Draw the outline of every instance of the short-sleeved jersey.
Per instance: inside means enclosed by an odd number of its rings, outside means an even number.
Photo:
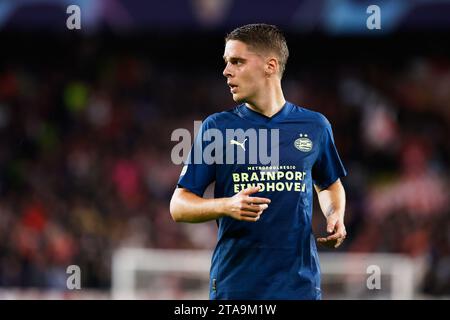
[[[200,196],[211,183],[215,181],[214,198],[230,197],[250,186],[260,186],[260,191],[252,196],[271,198],[271,203],[257,222],[246,222],[227,217],[218,218],[218,240],[213,253],[210,274],[210,299],[321,299],[319,260],[312,228],[313,183],[323,189],[347,174],[336,149],[330,123],[322,114],[286,102],[282,109],[271,117],[266,117],[242,104],[230,110],[211,115],[203,122],[177,184]]]

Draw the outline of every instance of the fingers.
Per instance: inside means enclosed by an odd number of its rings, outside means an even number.
[[[337,220],[337,219],[330,217],[329,216],[327,223],[327,232],[330,233],[334,231],[336,226]]]
[[[338,240],[335,246],[333,247],[337,248],[342,244],[345,238],[346,237],[342,238],[338,239]]]
[[[263,210],[255,211],[251,211],[242,210],[239,214],[240,216],[255,217],[259,215],[263,212]]]
[[[249,217],[253,218],[261,216],[261,215],[265,209],[266,208],[260,208],[259,206],[255,206],[258,207],[258,210],[254,211],[252,210],[241,210],[239,214],[241,215],[239,216]],[[266,206],[268,205],[263,205]]]
[[[332,247],[337,248],[342,244],[345,239],[347,234],[344,226],[343,223],[338,222],[334,226],[336,230],[335,233],[326,237],[317,238],[317,242],[325,245],[328,247]]]
[[[338,248],[343,242],[345,238],[340,238],[337,240],[329,240],[326,238],[319,238],[318,237],[317,242],[325,246],[325,247],[332,248],[330,247]]]
[[[263,211],[262,209],[261,211],[260,211],[256,213],[244,213],[241,215],[241,219],[242,221],[255,222],[259,220]]]
[[[338,221],[335,226],[336,231],[336,235],[338,235],[339,236],[335,239],[341,239],[339,238],[345,239],[345,238],[347,234],[345,226],[343,222],[342,221]]]
[[[268,206],[267,204],[256,205],[252,204],[244,204],[241,206],[241,210],[254,212],[258,212],[264,210],[265,210],[269,207]]]
[[[257,222],[259,219],[259,217],[254,218],[246,217],[242,217],[241,221],[252,222]]]
[[[239,192],[242,194],[246,195],[250,195],[256,193],[260,190],[260,187],[258,186],[254,187],[250,187],[245,189]]]
[[[267,198],[255,197],[247,197],[246,200],[248,203],[259,204],[270,204],[271,202],[271,200]]]
[[[346,233],[345,229],[340,229],[342,230],[338,230],[333,234],[324,238],[327,241],[332,241],[336,240],[336,241],[340,239],[345,239],[346,235]]]
[[[260,189],[259,185],[255,187],[250,187],[240,191],[240,194],[248,196],[247,198],[246,196],[246,201],[257,204],[268,204],[272,201],[271,200],[267,198],[257,197],[250,197],[251,194],[257,193]]]
[[[337,239],[319,238],[317,238],[317,242],[324,245],[328,247],[332,247],[337,248],[342,244],[345,239],[345,237],[341,237]]]
[[[260,217],[264,210],[268,209],[268,204],[264,203],[265,204],[261,204],[257,205],[252,203],[250,204],[245,204],[241,205],[241,211],[240,213],[242,220],[247,221],[254,222],[258,221]]]
[[[250,187],[238,192],[243,195],[249,196],[260,191],[260,187],[258,186],[254,187]],[[266,198],[252,197],[248,197],[255,203],[270,203],[271,201],[270,199]]]
[[[343,233],[337,232],[325,238],[328,241],[337,240],[344,237]]]
[[[256,197],[249,196],[259,191],[261,187],[257,186],[247,188],[241,191],[234,197],[235,201],[231,210],[233,218],[243,221],[248,221],[253,222],[258,221],[263,211],[267,209],[269,203],[270,205],[271,200],[267,198]]]

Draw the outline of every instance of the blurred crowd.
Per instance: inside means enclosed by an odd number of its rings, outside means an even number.
[[[193,131],[195,120],[201,120],[211,113],[231,108],[233,104],[222,73],[221,52],[206,52],[218,59],[202,65],[202,56],[191,53],[189,64],[162,62],[147,52],[105,50],[99,43],[87,42],[71,47],[67,55],[11,56],[1,64],[0,78],[0,287],[31,287],[66,288],[67,265],[78,264],[83,272],[82,287],[108,289],[111,284],[111,258],[115,249],[126,246],[156,248],[213,248],[216,238],[215,222],[193,225],[173,223],[169,212],[169,202],[182,167],[171,162],[171,132],[179,127]],[[450,295],[450,234],[449,185],[450,59],[440,56],[406,56],[400,63],[390,63],[388,54],[386,60],[313,63],[296,58],[294,54],[288,64],[283,86],[287,100],[322,113],[332,122],[336,143],[350,175],[343,180],[347,193],[346,223],[349,235],[341,251],[403,253],[413,257],[426,257],[427,269],[420,291],[433,295]],[[325,221],[316,204],[314,216],[314,231],[323,234]]]

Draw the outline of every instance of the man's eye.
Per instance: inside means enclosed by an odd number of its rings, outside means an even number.
[[[241,65],[243,62],[240,60],[229,60],[231,61],[226,62],[228,61],[224,61],[224,64],[227,65],[229,63],[233,65]]]

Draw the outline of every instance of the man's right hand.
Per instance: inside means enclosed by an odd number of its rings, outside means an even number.
[[[259,191],[261,187],[250,187],[241,191],[232,197],[228,198],[224,198],[224,206],[223,211],[225,215],[241,221],[255,222],[259,220],[260,217],[264,210],[268,208],[268,204],[272,201],[267,198],[251,197],[251,195]]]

